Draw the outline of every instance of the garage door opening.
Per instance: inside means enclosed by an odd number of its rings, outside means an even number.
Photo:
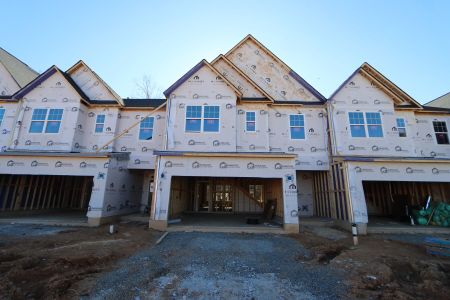
[[[412,223],[409,216],[411,213],[411,209],[417,209],[423,207],[430,195],[432,202],[437,202],[450,203],[450,183],[446,182],[398,182],[376,181],[363,181],[363,185],[369,220],[369,225],[373,226],[390,224],[408,225]]]
[[[71,218],[82,218],[86,219],[86,215],[93,186],[93,177],[89,176],[65,176],[43,175],[16,175],[2,174],[0,177],[0,217],[43,216],[55,216]]]
[[[251,178],[223,178],[201,177],[185,177],[178,176],[172,177],[169,210],[169,225],[202,226],[221,226],[225,227],[246,226],[269,226],[280,227],[283,223],[283,195],[281,179]]]

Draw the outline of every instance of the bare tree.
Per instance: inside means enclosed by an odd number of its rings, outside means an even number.
[[[147,99],[154,98],[158,98],[162,97],[162,90],[152,79],[150,75],[143,75],[141,79],[139,80],[135,80],[135,83],[137,90],[138,97],[146,98]]]

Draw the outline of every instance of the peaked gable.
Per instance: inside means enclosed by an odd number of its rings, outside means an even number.
[[[244,98],[257,98],[261,99],[266,98],[271,101],[273,101],[272,97],[263,90],[237,67],[222,54],[213,60],[211,64],[214,68],[220,72],[222,76],[228,79],[236,88],[242,92]]]
[[[374,68],[369,64],[365,62],[348,77],[328,99],[332,99],[337,93],[343,89],[352,84],[352,79],[358,74],[370,81],[371,85],[377,87],[390,97],[394,103],[395,107],[400,108],[411,108],[422,109],[422,105],[415,100],[391,81]]]
[[[91,101],[100,101],[107,100],[105,101],[116,100],[118,103],[123,104],[122,98],[108,85],[103,81],[101,77],[96,74],[90,67],[81,60],[73,66],[66,71],[66,72],[72,79],[81,90],[88,96]]]
[[[16,82],[12,76],[4,66],[4,65],[0,63],[0,97],[4,97],[12,95],[20,89],[20,87],[17,82]]]
[[[38,76],[39,74],[23,62],[5,50],[0,47],[0,62],[20,88],[24,87],[27,84]]]
[[[89,98],[84,93],[67,74],[62,71],[54,65],[48,69],[41,74],[39,76],[29,83],[23,88],[14,94],[12,98],[16,100],[23,98],[29,93],[56,73],[59,73],[62,77],[73,90],[79,95],[81,100],[89,101]]]
[[[450,92],[449,92],[425,104],[425,105],[434,107],[449,108],[450,108]]]
[[[250,78],[276,101],[322,102],[326,102],[326,98],[322,95],[301,77],[263,45],[252,36],[248,35],[228,52],[224,55],[228,59]]]
[[[167,89],[163,93],[167,98],[168,100],[173,91],[174,91],[185,82],[193,76],[202,68],[205,67],[209,69],[214,73],[216,74],[216,76],[225,82],[227,86],[228,86],[236,93],[238,97],[242,97],[242,92],[237,89],[229,80],[225,78],[212,66],[205,60],[204,59],[201,61],[185,74]]]

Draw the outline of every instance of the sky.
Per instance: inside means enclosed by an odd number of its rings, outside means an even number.
[[[330,96],[349,75],[364,62],[369,63],[420,103],[425,103],[450,91],[450,1],[425,0],[421,1],[407,0],[310,1],[254,0],[201,1],[191,0],[142,1],[134,0],[121,1],[111,0],[46,1],[0,0],[2,11],[0,31],[0,46],[26,63],[38,72],[42,72],[54,64],[66,71],[81,58],[122,97],[135,97],[139,95],[136,82],[149,75],[162,92],[205,57],[209,62],[220,54],[224,54],[249,33],[256,38],[326,97]]]

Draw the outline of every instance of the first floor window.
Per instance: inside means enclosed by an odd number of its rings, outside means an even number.
[[[405,137],[407,136],[406,131],[406,126],[405,119],[403,118],[397,118],[396,120],[398,135],[399,133],[399,137]]]
[[[219,130],[219,106],[204,106],[204,122],[203,131],[208,132],[218,132]]]
[[[0,127],[1,125],[4,117],[5,111],[5,109],[1,108],[0,109]]]
[[[378,112],[366,112],[366,118],[368,134],[369,137],[383,137],[383,134],[381,122],[381,114]]]
[[[304,115],[300,114],[295,114],[297,115],[290,115],[290,135],[291,139],[305,139],[305,138]]]
[[[446,122],[442,121],[433,121],[433,125],[437,142],[439,144],[449,144],[448,130],[447,129]]]
[[[142,140],[152,140],[153,134],[154,117],[147,117],[143,119],[140,124],[139,139]]]
[[[256,130],[256,113],[254,112],[246,112],[246,127],[245,127],[247,132],[255,132]]]
[[[102,133],[104,129],[105,117],[105,115],[101,114],[102,115],[97,115],[96,119],[95,132],[96,133]]]
[[[364,116],[362,112],[349,112],[349,120],[351,135],[353,137],[366,137],[365,131],[365,127]]]
[[[218,132],[220,123],[220,106],[206,106],[186,106],[186,119],[185,132]]]
[[[186,111],[186,122],[185,131],[188,132],[200,132],[201,130],[202,107],[203,106],[187,106]]]

